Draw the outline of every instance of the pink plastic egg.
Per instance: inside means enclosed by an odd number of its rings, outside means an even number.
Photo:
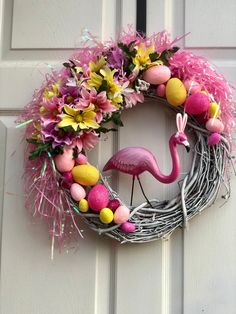
[[[156,90],[157,96],[161,97],[165,97],[165,92],[166,86],[163,84],[159,85],[158,85]]]
[[[62,187],[69,189],[70,188],[72,183],[74,182],[73,179],[71,171],[67,171],[69,172],[65,172],[62,174],[62,178],[61,183]]]
[[[201,92],[201,86],[199,85],[200,84],[192,80],[186,80],[185,82],[184,80],[184,85],[186,89],[190,95],[195,93],[197,92]]]
[[[120,201],[117,199],[113,199],[111,200],[110,200],[107,206],[109,208],[113,211],[115,211],[120,205]]]
[[[75,201],[79,201],[85,198],[86,197],[86,193],[84,188],[80,185],[77,183],[73,183],[70,188],[70,192],[72,197]]]
[[[224,126],[222,122],[218,119],[214,118],[210,118],[206,123],[206,129],[214,133],[222,133],[224,129]]]
[[[156,66],[152,66],[145,71],[143,75],[143,79],[147,82],[151,84],[156,85],[161,84],[166,82],[170,79],[171,75],[171,71],[170,70],[167,66],[163,65],[154,65]]]
[[[76,164],[83,165],[83,164],[87,164],[88,163],[88,159],[87,158],[84,154],[80,153],[79,154],[78,156],[75,160]]]
[[[125,222],[121,224],[120,229],[125,233],[131,233],[135,232],[136,227],[134,223],[129,222]]]
[[[185,111],[189,114],[196,115],[200,114],[208,110],[210,103],[209,97],[204,94],[198,92],[189,96],[185,102],[184,107],[185,107]]]
[[[73,158],[73,156],[70,151],[65,151],[63,154],[59,155],[56,156],[54,160],[55,162],[56,167],[59,172],[66,172],[71,171],[75,164],[75,162]]]
[[[113,219],[116,224],[121,224],[125,222],[129,219],[130,212],[129,208],[123,205],[122,205],[120,206],[119,206],[116,210],[114,214],[114,219]]]
[[[221,140],[221,135],[218,133],[212,133],[208,138],[208,145],[211,146],[218,144]]]
[[[89,206],[93,211],[99,213],[102,208],[106,208],[108,204],[109,200],[109,192],[106,187],[102,184],[98,184],[91,189],[88,195],[88,200]]]

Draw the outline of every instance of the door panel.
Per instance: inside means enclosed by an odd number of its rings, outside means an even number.
[[[22,172],[23,168],[24,146],[21,140],[23,129],[15,129],[14,120],[24,106],[31,98],[34,89],[39,87],[45,73],[58,66],[68,57],[74,47],[78,47],[82,28],[86,28],[104,40],[116,35],[123,26],[136,23],[136,1],[112,0],[87,1],[83,0],[56,1],[14,0],[0,0],[1,9],[0,82],[0,176],[1,304],[1,314],[58,314],[62,313],[101,314],[160,314],[193,314],[198,313],[221,314],[235,314],[236,271],[234,266],[236,262],[236,235],[234,224],[236,217],[234,196],[222,207],[224,200],[220,199],[210,208],[190,222],[188,230],[178,230],[169,238],[148,244],[132,245],[120,245],[112,240],[95,234],[81,222],[84,238],[61,252],[55,250],[51,260],[51,245],[46,226],[40,221],[31,221],[24,208]],[[173,37],[192,32],[188,37],[181,39],[180,45],[191,47],[194,51],[211,59],[231,82],[235,83],[236,53],[233,23],[222,28],[211,21],[207,30],[204,24],[207,12],[212,12],[213,16],[225,15],[229,21],[233,11],[234,0],[227,0],[222,12],[219,1],[147,0],[147,34],[165,29],[173,33]],[[173,115],[160,103],[149,101],[126,112],[123,119],[125,126],[116,134],[104,135],[98,147],[90,153],[90,161],[102,167],[114,151],[123,147],[137,145],[146,147],[154,153],[162,171],[166,174],[171,168],[168,144],[169,137],[176,128]],[[179,188],[177,183],[166,185],[161,184],[147,174],[141,177],[147,196],[163,199],[169,198],[176,194]],[[127,175],[119,175],[111,182],[122,198],[129,203],[131,178]],[[180,148],[181,176],[189,169],[191,158]],[[135,202],[143,201],[137,184],[135,190]],[[232,176],[232,192],[236,187],[236,179]],[[215,29],[219,36],[210,36]],[[202,7],[207,9],[202,14]]]

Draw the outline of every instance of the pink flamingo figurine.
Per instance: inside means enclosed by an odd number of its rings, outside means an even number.
[[[178,153],[177,149],[177,145],[184,145],[189,153],[190,147],[186,134],[184,132],[187,122],[188,115],[185,113],[183,117],[179,112],[176,116],[177,129],[178,131],[171,136],[169,142],[169,146],[172,159],[172,172],[168,175],[164,175],[160,170],[157,163],[156,159],[152,153],[148,150],[142,147],[128,147],[123,149],[119,151],[111,157],[104,167],[102,171],[113,170],[117,170],[121,172],[129,174],[133,176],[130,205],[132,206],[134,186],[134,182],[135,178],[137,178],[143,195],[151,207],[150,202],[145,194],[140,180],[139,175],[146,171],[150,172],[157,180],[165,184],[174,182],[178,177],[180,173],[180,162]]]

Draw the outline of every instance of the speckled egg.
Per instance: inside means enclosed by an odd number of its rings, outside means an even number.
[[[54,160],[55,162],[56,167],[58,171],[64,173],[62,172],[67,172],[71,171],[75,164],[75,162],[73,158],[73,156],[70,151],[65,151],[64,153],[56,156]]]
[[[215,102],[211,102],[210,105],[208,112],[209,110],[209,114],[210,118],[219,118],[220,114],[220,106]]]
[[[72,174],[74,181],[82,185],[87,186],[92,186],[96,184],[98,182],[99,178],[99,172],[97,168],[91,165],[77,165],[79,166],[75,166],[72,170]]]
[[[206,129],[210,131],[210,132],[217,133],[222,133],[224,129],[224,126],[222,122],[218,119],[214,118],[210,118],[206,123]]]
[[[89,209],[88,201],[85,199],[81,199],[79,202],[79,211],[82,212],[87,212]]]
[[[125,233],[131,233],[135,232],[136,228],[135,224],[130,222],[125,222],[121,224],[120,229]]]
[[[109,208],[105,208],[101,209],[101,210],[99,214],[100,221],[105,224],[108,224],[112,222],[113,220],[113,215],[114,217],[112,210]]]
[[[123,205],[119,206],[116,210],[114,214],[114,222],[117,224],[121,224],[125,222],[129,219],[130,212],[129,208]]]
[[[188,114],[197,115],[207,111],[210,105],[209,97],[203,94],[203,93],[198,92],[189,96],[184,104],[185,110]]]
[[[217,145],[221,140],[221,135],[218,133],[212,133],[208,138],[208,145],[210,146]]]
[[[120,201],[117,199],[113,199],[111,200],[110,200],[107,206],[109,208],[113,211],[115,211],[120,205]]]
[[[84,154],[80,153],[79,154],[78,156],[75,160],[76,164],[83,165],[83,164],[87,164],[88,163],[88,159],[87,158]]]
[[[201,87],[200,84],[193,80],[185,80],[184,83],[184,85],[187,91],[190,95],[201,91]]]
[[[183,104],[185,102],[187,93],[186,92],[185,86],[183,85],[182,81],[177,78],[171,78],[167,83],[165,93],[166,91],[166,96],[167,100],[171,105],[175,106],[179,106]]]
[[[159,84],[161,85],[158,85],[156,90],[157,96],[161,97],[165,97],[165,93],[166,87],[164,84]]]
[[[79,201],[85,198],[86,197],[86,193],[84,188],[80,185],[76,183],[73,183],[70,188],[70,192],[72,197],[75,201]]]
[[[95,212],[100,212],[101,209],[107,207],[109,200],[109,192],[106,187],[102,184],[98,184],[91,189],[88,195],[88,203],[90,208]]]
[[[166,82],[170,79],[171,75],[171,71],[170,70],[167,66],[163,65],[154,65],[149,68],[144,72],[143,77],[144,80],[149,83],[155,85],[161,84]]]

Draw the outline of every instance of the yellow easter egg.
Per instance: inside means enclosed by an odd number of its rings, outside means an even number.
[[[112,222],[113,220],[113,213],[111,209],[109,208],[103,208],[100,212],[99,217],[102,223],[108,224]]]
[[[167,82],[166,89],[166,96],[167,100],[170,104],[174,106],[178,106],[182,105],[185,101],[187,96],[186,89],[182,81],[177,78],[172,78]]]
[[[72,175],[75,182],[85,186],[92,186],[94,185],[98,182],[99,178],[99,172],[97,168],[91,165],[84,164],[86,165],[81,165],[75,166],[72,170]]]
[[[88,201],[86,199],[82,199],[81,201],[80,199],[79,206],[79,211],[82,212],[87,212],[89,209]]]
[[[210,105],[209,110],[208,108],[210,118],[219,118],[220,114],[220,109],[219,105],[215,102],[211,102]]]

